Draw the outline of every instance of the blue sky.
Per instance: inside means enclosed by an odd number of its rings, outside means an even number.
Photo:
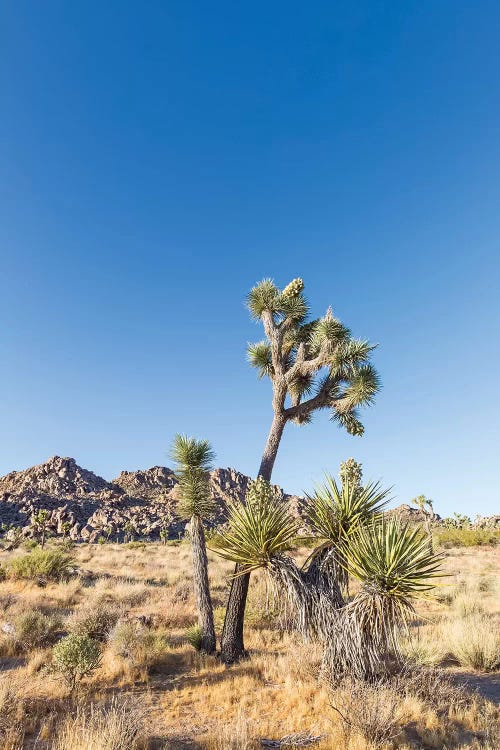
[[[245,360],[245,343],[262,337],[244,308],[244,295],[255,282],[270,275],[280,286],[301,275],[315,315],[330,305],[355,334],[379,343],[375,358],[384,386],[375,406],[364,413],[366,432],[362,439],[345,435],[322,415],[307,427],[287,427],[273,477],[289,491],[301,492],[350,455],[364,462],[365,476],[392,485],[398,503],[424,492],[440,514],[498,512],[499,385],[499,327],[500,6],[493,2],[228,3],[178,2],[3,2],[0,47],[0,244],[1,262],[0,474],[41,462],[53,454],[66,455],[110,479],[121,471],[165,463],[173,435],[179,431],[211,439],[221,465],[256,473],[271,416],[269,383],[257,379]]]

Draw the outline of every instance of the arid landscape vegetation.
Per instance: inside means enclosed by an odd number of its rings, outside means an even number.
[[[252,574],[245,617],[245,643],[249,657],[227,666],[218,655],[200,653],[189,539],[184,533],[181,539],[106,541],[102,533],[92,542],[75,542],[51,525],[42,551],[41,530],[31,523],[23,541],[11,542],[4,530],[0,562],[0,747],[7,749],[34,748],[112,750],[123,748],[196,748],[240,750],[263,747],[372,748],[498,748],[499,737],[500,598],[498,584],[500,531],[475,527],[458,518],[432,524],[433,544],[443,555],[443,577],[428,598],[419,602],[407,634],[402,636],[403,663],[397,670],[366,681],[347,676],[333,680],[323,671],[323,644],[295,632],[289,613],[280,605],[278,593],[264,569]],[[220,639],[233,565],[209,549],[208,566],[216,635]],[[291,555],[300,564],[307,560],[311,546],[298,546]],[[359,585],[353,578],[349,595],[352,599]],[[60,650],[69,637],[73,650]],[[211,548],[214,532],[208,532],[208,544]]]
[[[0,750],[500,750],[500,509],[498,501],[500,398],[499,231],[500,177],[500,2],[326,2],[42,2],[10,0],[1,4],[0,247],[2,278],[0,304]]]
[[[169,453],[174,466],[122,473],[110,483],[69,458],[53,457],[44,463],[0,478],[0,740],[3,750],[119,750],[203,748],[210,750],[309,747],[355,750],[450,748],[496,750],[499,740],[500,601],[499,596],[499,516],[471,519],[461,513],[442,520],[429,497],[418,495],[410,503],[390,508],[391,490],[364,477],[362,465],[351,457],[303,496],[290,496],[270,481],[287,422],[307,425],[316,411],[329,409],[332,421],[352,435],[363,436],[359,407],[370,406],[381,384],[371,359],[374,346],[356,337],[328,309],[324,316],[310,321],[301,278],[292,280],[282,291],[267,278],[250,291],[247,301],[252,316],[264,325],[265,340],[247,346],[250,363],[272,383],[272,421],[256,480],[231,469],[214,469],[215,454],[209,440],[176,434]]]

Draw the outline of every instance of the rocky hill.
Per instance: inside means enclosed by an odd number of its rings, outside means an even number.
[[[22,471],[13,471],[0,479],[0,494],[4,493],[21,494],[26,491],[30,491],[53,495],[59,497],[77,497],[99,492],[110,488],[110,484],[92,472],[78,466],[73,458],[63,458],[55,456],[46,462]]]
[[[171,539],[183,533],[186,524],[175,516],[176,501],[175,488],[177,483],[173,472],[170,468],[156,466],[146,470],[122,472],[114,481],[110,482],[79,466],[74,459],[55,456],[44,463],[23,471],[11,472],[0,479],[0,516],[1,532],[9,539],[21,535],[28,538],[34,535],[33,517],[40,509],[48,512],[48,528],[53,535],[66,536],[75,541],[95,541],[100,537],[118,540],[137,538],[158,539],[163,528]],[[219,468],[210,473],[212,495],[217,509],[211,524],[216,525],[223,522],[228,501],[243,500],[250,478],[231,468],[225,469]],[[301,500],[278,491],[297,509]]]
[[[170,538],[176,538],[185,531],[185,523],[176,517],[176,480],[173,471],[166,467],[156,466],[145,470],[124,471],[111,482],[79,466],[74,459],[55,456],[44,463],[22,471],[14,471],[0,478],[0,535],[12,540],[20,536],[28,538],[34,535],[33,517],[41,510],[48,511],[48,529],[51,534],[68,537],[75,541],[95,541],[102,537],[112,540],[135,539],[159,539],[161,531],[167,533]],[[244,500],[250,478],[231,468],[218,468],[210,473],[211,490],[216,509],[211,525],[223,523],[228,502]],[[405,521],[419,523],[425,520],[424,514],[416,508],[404,504],[389,511],[387,515],[395,515]],[[294,513],[301,515],[302,498],[286,494],[278,487],[281,496],[289,502]],[[500,523],[500,516],[481,520],[478,526],[497,527]],[[436,515],[433,522],[440,523],[441,519]]]

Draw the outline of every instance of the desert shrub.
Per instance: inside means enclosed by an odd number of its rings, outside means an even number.
[[[166,642],[162,635],[158,633],[149,631],[138,623],[130,621],[123,621],[117,623],[108,636],[108,643],[113,653],[129,661],[135,666],[141,665],[148,667],[152,666],[161,659],[165,652]]]
[[[463,618],[475,615],[483,614],[485,610],[483,602],[478,596],[473,593],[464,592],[456,597],[453,603],[453,606],[458,615]]]
[[[249,727],[249,723],[240,710],[236,718],[233,722],[223,722],[209,743],[209,750],[253,750],[256,746],[250,735]]]
[[[26,539],[22,544],[22,546],[25,550],[30,551],[38,547],[38,543],[37,540],[33,539]]]
[[[500,632],[492,619],[479,615],[473,615],[453,622],[443,628],[443,633],[446,639],[449,651],[462,666],[484,671],[493,671],[500,667]]]
[[[180,581],[173,587],[172,598],[174,602],[179,603],[184,603],[188,602],[192,595],[192,586],[189,582],[185,581]]]
[[[440,590],[436,591],[434,595],[434,599],[441,604],[449,606],[453,603],[457,595],[456,588],[448,586]]]
[[[7,575],[6,569],[0,563],[0,582],[4,581],[6,579]]]
[[[486,576],[482,576],[479,580],[477,584],[477,588],[479,592],[483,593],[492,592],[495,587],[495,581],[490,578],[491,577]]]
[[[142,583],[138,583],[125,579],[115,583],[112,591],[113,599],[129,607],[135,607],[143,603],[149,597],[150,593],[147,586]]]
[[[400,641],[401,652],[406,659],[411,663],[419,665],[430,666],[438,663],[446,656],[441,639],[437,636],[435,628],[429,631],[424,630],[414,633],[404,634]]]
[[[73,633],[80,636],[87,636],[95,640],[104,641],[119,619],[119,611],[115,608],[100,606],[87,606],[75,611],[68,621],[69,630]]]
[[[456,711],[471,704],[475,699],[474,695],[467,691],[463,685],[458,685],[448,676],[444,670],[435,667],[431,668],[417,668],[410,666],[395,675],[391,682],[393,689],[402,696],[406,695],[418,698],[441,714],[448,714],[452,709]]]
[[[54,646],[52,654],[52,669],[63,677],[72,692],[79,681],[90,674],[101,665],[101,649],[97,641],[85,635],[79,635],[72,633],[63,638]]]
[[[436,543],[444,548],[459,547],[466,547],[486,545],[494,545],[500,543],[500,530],[484,529],[468,527],[460,528],[436,528],[433,532],[433,537]]]
[[[17,709],[19,704],[19,700],[14,687],[11,682],[7,680],[0,681],[0,735],[1,747],[4,747],[4,741],[10,738],[9,735],[13,734],[17,729]]]
[[[187,628],[185,632],[185,636],[187,641],[196,651],[200,651],[202,646],[202,639],[203,635],[200,627],[196,623]]]
[[[36,609],[24,612],[14,619],[14,623],[15,641],[23,651],[28,652],[33,649],[51,645],[57,637],[57,632],[61,629],[62,625],[61,619],[57,616],[44,614],[42,611]]]
[[[68,578],[73,561],[73,558],[59,549],[42,550],[41,548],[37,548],[26,554],[15,558],[10,563],[8,571],[9,576],[15,579],[35,580],[40,579],[58,581]]]
[[[144,711],[136,704],[129,701],[118,702],[115,697],[108,707],[92,704],[87,708],[78,708],[74,716],[69,716],[62,724],[57,731],[55,741],[51,746],[52,750],[109,750],[133,750],[144,746],[142,740],[145,717]]]
[[[9,592],[9,593],[0,594],[0,611],[4,613],[17,601],[17,597],[13,594]]]
[[[343,681],[341,688],[332,690],[330,704],[341,720],[345,739],[345,745],[349,747],[351,740],[360,736],[373,748],[381,748],[385,745],[394,741],[400,732],[400,724],[405,718],[402,703],[402,699],[398,692],[383,682],[370,684],[364,681],[352,680]]]

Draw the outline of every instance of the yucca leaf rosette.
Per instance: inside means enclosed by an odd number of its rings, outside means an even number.
[[[218,555],[239,564],[239,575],[271,564],[273,558],[291,549],[298,534],[300,524],[291,515],[288,507],[274,487],[260,477],[250,485],[245,503],[234,502],[229,505],[226,529],[216,536],[212,542],[211,547]]]

